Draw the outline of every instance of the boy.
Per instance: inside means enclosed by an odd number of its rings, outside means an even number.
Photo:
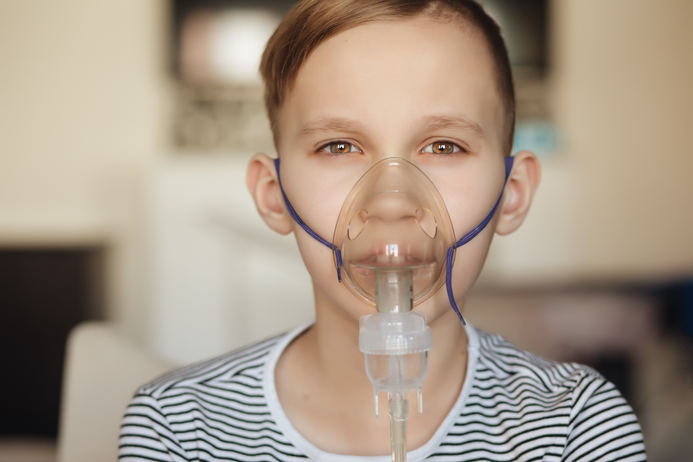
[[[372,390],[358,346],[359,317],[375,312],[373,307],[356,299],[338,280],[329,243],[343,201],[358,178],[380,159],[396,156],[413,162],[431,177],[445,202],[458,239],[491,215],[491,221],[475,238],[458,249],[450,284],[459,308],[481,270],[494,232],[503,235],[517,230],[526,215],[539,181],[539,165],[533,153],[519,152],[505,184],[503,170],[512,145],[514,110],[512,79],[505,46],[495,23],[472,0],[303,0],[289,13],[267,45],[261,68],[266,87],[266,103],[281,163],[281,187],[275,162],[263,153],[255,156],[248,167],[247,184],[265,223],[280,234],[293,232],[315,288],[316,323],[213,360],[176,371],[142,388],[131,403],[122,426],[120,455],[123,460],[249,460],[389,461],[389,424],[383,399],[377,420],[373,415]],[[426,398],[424,414],[410,413],[408,460],[567,460],[646,460],[638,420],[615,388],[592,370],[577,365],[551,363],[517,349],[502,338],[462,327],[444,289],[414,309],[425,316],[435,339],[423,391]]]

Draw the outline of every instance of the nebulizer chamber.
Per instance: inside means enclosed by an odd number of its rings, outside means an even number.
[[[402,158],[388,158],[374,165],[356,184],[348,196],[338,218],[333,242],[340,250],[342,275],[347,281],[346,286],[360,299],[375,305],[377,312],[360,318],[359,347],[365,356],[367,374],[373,385],[376,418],[378,413],[378,396],[381,391],[387,394],[393,462],[406,461],[409,395],[416,390],[418,412],[422,412],[422,385],[428,369],[428,352],[433,346],[432,333],[423,315],[413,311],[413,306],[425,300],[439,289],[444,282],[443,272],[446,262],[446,253],[454,241],[454,231],[442,198],[430,179],[416,166]]]

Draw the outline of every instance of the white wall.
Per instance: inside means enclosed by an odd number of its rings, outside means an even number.
[[[160,1],[125,0],[96,2],[73,0],[50,2],[34,0],[6,0],[0,3],[0,125],[3,133],[0,139],[0,209],[5,233],[10,232],[10,226],[41,231],[34,223],[48,225],[51,240],[53,227],[98,231],[105,225],[103,181],[121,172],[139,171],[162,151],[165,115],[162,105],[164,62],[161,25],[164,11]]]
[[[639,1],[625,0],[557,1],[556,96],[556,113],[565,133],[566,153],[582,179],[581,196],[582,215],[586,221],[581,224],[580,259],[581,272],[593,276],[637,277],[693,271],[693,183],[690,179],[693,168],[693,146],[690,139],[693,121],[693,3],[689,0]]]
[[[99,244],[109,246],[108,314],[134,332],[140,324],[142,306],[138,306],[136,250],[137,192],[133,189],[142,173],[166,151],[167,107],[165,28],[166,13],[164,0],[122,0],[100,1],[74,0],[47,1],[33,0],[2,0],[0,8],[0,245],[44,245]]]
[[[551,104],[560,136],[560,155],[544,161],[544,179],[527,222],[515,235],[495,240],[484,280],[488,283],[539,284],[543,282],[585,280],[644,280],[691,275],[693,268],[693,150],[690,133],[693,129],[693,5],[690,0],[554,0],[552,4],[553,36],[551,88]]]

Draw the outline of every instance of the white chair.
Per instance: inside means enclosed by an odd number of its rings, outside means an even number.
[[[114,326],[101,322],[88,322],[79,325],[72,331],[68,340],[63,385],[57,459],[61,462],[113,462],[117,461],[119,426],[126,407],[137,388],[174,367],[154,358],[116,332]]]

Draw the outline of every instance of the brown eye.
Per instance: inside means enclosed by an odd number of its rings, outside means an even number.
[[[446,141],[437,141],[433,143],[426,146],[421,152],[427,153],[431,153],[441,155],[448,154],[452,154],[458,152],[467,152],[462,149],[456,144],[452,142]]]
[[[454,145],[452,143],[442,142],[437,142],[432,144],[432,152],[436,153],[437,154],[448,154],[452,153],[454,149]]]
[[[343,142],[334,142],[329,145],[329,149],[331,153],[347,153],[352,151],[353,146],[351,143]]]

